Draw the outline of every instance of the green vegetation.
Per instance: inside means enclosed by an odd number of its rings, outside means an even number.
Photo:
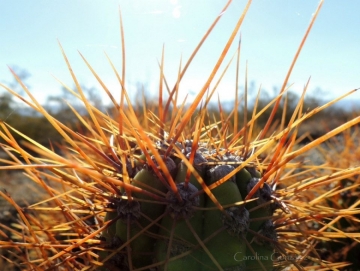
[[[20,104],[15,101],[13,96],[7,93],[0,94],[0,119],[7,122],[10,125],[27,136],[46,146],[50,146],[50,143],[55,145],[62,142],[62,137],[46,119],[43,115],[37,113],[36,111],[23,108]],[[298,136],[301,136],[308,132],[312,138],[317,138],[330,130],[352,118],[357,113],[353,111],[348,111],[335,105],[317,114],[311,119],[302,124],[304,128],[301,129]],[[65,97],[57,96],[52,96],[48,101],[52,108],[45,104],[44,106],[52,116],[75,131],[81,132],[85,128],[79,121],[71,108],[62,102]],[[274,118],[275,125],[280,124],[283,120],[283,126],[288,124],[295,109],[298,101],[300,97],[292,92],[288,92],[286,105],[282,102]],[[325,103],[320,97],[312,96],[306,96],[304,103],[304,107],[309,111]],[[265,125],[271,113],[272,107],[269,107],[257,120],[260,127]],[[268,95],[262,95],[258,101],[257,108],[263,108],[270,103],[273,98]],[[220,119],[220,112],[216,105],[209,105],[209,120],[214,117]],[[230,116],[229,122],[235,125],[230,107],[223,104],[222,113],[224,117]],[[243,107],[239,109],[238,127],[242,127],[244,118]],[[105,108],[110,115],[114,108],[108,108],[97,99],[96,104],[97,108]],[[247,113],[250,117],[254,109],[253,105],[255,101],[249,101]],[[78,106],[76,110],[83,113],[83,117],[89,117],[84,106]],[[14,134],[16,140],[21,140],[21,136]],[[139,105],[138,112],[143,112],[143,108]],[[153,103],[149,100],[149,104]]]

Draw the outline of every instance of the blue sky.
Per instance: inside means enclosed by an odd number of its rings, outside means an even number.
[[[117,93],[119,85],[103,52],[107,53],[120,71],[121,67],[121,52],[119,22],[119,6],[122,12],[125,31],[127,72],[127,88],[134,97],[138,82],[145,84],[148,91],[155,96],[158,90],[159,72],[157,62],[161,57],[162,47],[165,43],[165,74],[171,86],[175,83],[180,57],[185,62],[212,22],[225,4],[225,0],[93,0],[89,1],[81,0],[15,0],[0,2],[0,82],[11,82],[12,78],[7,66],[17,66],[28,71],[31,75],[26,82],[39,100],[45,101],[47,95],[52,95],[60,92],[60,85],[52,75],[70,86],[74,86],[58,46],[57,39],[61,42],[79,80],[85,86],[101,89],[80,57],[78,51],[83,54],[113,92]],[[314,94],[319,87],[324,91],[321,96],[330,99],[360,86],[360,1],[354,0],[341,1],[325,0],[324,4],[289,80],[294,91],[301,91],[311,75],[310,89]],[[318,5],[318,1],[286,0],[254,0],[241,29],[242,41],[240,76],[240,84],[244,85],[245,63],[248,62],[248,80],[254,82],[256,89],[260,86],[271,92],[274,87],[280,87],[313,13]],[[194,60],[181,85],[182,98],[185,94],[190,93],[190,99],[201,89],[218,57],[246,3],[242,0],[236,0],[223,15],[219,23]],[[235,60],[219,88],[221,100],[232,100],[235,92]],[[224,63],[226,64],[236,49],[235,43]],[[356,93],[351,99],[360,99],[360,93]]]

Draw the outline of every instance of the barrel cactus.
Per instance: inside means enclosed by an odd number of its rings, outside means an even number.
[[[303,100],[302,96],[289,122],[276,128],[270,127],[280,102],[284,99],[288,75],[278,96],[264,108],[259,109],[255,106],[252,116],[243,115],[243,127],[238,129],[239,102],[236,95],[233,109],[227,116],[220,105],[218,117],[209,115],[208,107],[209,101],[216,88],[209,88],[239,29],[251,2],[249,1],[211,74],[190,105],[177,99],[182,78],[196,53],[221,16],[217,17],[185,66],[179,69],[178,80],[172,90],[168,87],[161,60],[159,98],[154,108],[146,100],[140,108],[131,104],[124,79],[111,63],[121,88],[120,102],[117,102],[95,71],[82,55],[86,64],[114,103],[112,112],[103,113],[87,100],[63,49],[62,52],[77,89],[68,91],[85,104],[86,116],[71,108],[86,131],[82,133],[76,132],[49,114],[14,73],[16,78],[31,99],[26,99],[10,88],[2,84],[4,88],[43,115],[65,139],[57,152],[53,148],[43,146],[5,123],[1,122],[0,135],[4,142],[2,146],[9,158],[1,170],[20,169],[50,197],[24,208],[14,201],[9,193],[0,190],[0,195],[14,206],[19,216],[19,221],[13,228],[1,225],[6,240],[0,242],[1,248],[11,249],[11,261],[21,269],[34,270],[132,270],[168,271],[185,270],[267,271],[277,270],[336,270],[349,264],[325,262],[314,248],[317,242],[346,236],[342,231],[333,231],[330,220],[336,216],[355,220],[359,210],[352,207],[342,210],[330,207],[318,188],[333,181],[360,174],[360,167],[337,170],[329,176],[311,176],[308,166],[295,160],[312,148],[341,132],[360,122],[360,116],[353,119],[306,145],[298,147],[296,140],[298,128],[302,122],[335,102],[331,102],[306,113],[302,112]],[[259,127],[255,126],[258,119],[269,106],[273,107],[266,125]],[[20,134],[25,142],[17,142],[11,134]],[[328,197],[345,192],[335,189],[329,192]],[[317,11],[313,17],[303,41],[307,36],[316,17]],[[304,43],[302,42],[290,69],[289,74]],[[323,226],[317,231],[311,226],[315,222]],[[168,91],[167,100],[163,92],[165,86]],[[352,237],[360,237],[356,232]]]
[[[134,172],[131,183],[135,188],[152,188],[152,193],[163,194],[165,201],[159,201],[148,195],[133,191],[130,196],[134,197],[129,202],[129,196],[125,191],[117,198],[113,198],[109,206],[112,210],[106,214],[107,220],[118,219],[102,233],[102,238],[111,250],[101,254],[109,271],[120,265],[137,269],[152,266],[158,270],[231,270],[270,270],[273,264],[272,256],[277,242],[277,235],[271,218],[278,205],[272,196],[274,192],[266,182],[250,199],[248,203],[244,201],[256,184],[260,182],[261,175],[252,164],[244,167],[246,158],[235,151],[214,148],[209,143],[187,140],[173,144],[174,150],[165,156],[172,139],[155,143],[159,157],[163,163],[163,167],[159,166],[160,162],[156,160],[155,155],[151,156],[152,166],[144,159],[143,164],[138,161],[134,163],[140,165]],[[120,257],[120,253],[127,254],[127,257]],[[116,242],[117,248],[113,248]]]

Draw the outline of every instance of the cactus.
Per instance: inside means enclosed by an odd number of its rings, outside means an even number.
[[[272,189],[265,183],[263,188],[259,189],[261,196],[254,195],[256,199],[244,205],[244,199],[253,188],[253,184],[258,182],[260,174],[253,167],[249,171],[254,172],[255,178],[244,168],[230,178],[226,177],[244,162],[243,158],[229,153],[219,154],[204,144],[196,145],[191,141],[186,141],[183,146],[177,141],[179,150],[187,161],[193,161],[189,170],[183,159],[178,160],[175,152],[168,157],[159,156],[167,161],[165,170],[173,177],[176,185],[177,192],[161,183],[160,177],[167,175],[160,169],[156,175],[157,166],[153,169],[146,162],[136,174],[132,180],[132,185],[140,187],[139,183],[145,183],[160,194],[166,192],[167,205],[141,201],[145,199],[152,199],[141,194],[132,193],[133,198],[131,202],[118,199],[116,208],[117,212],[111,211],[106,214],[106,218],[118,219],[115,230],[108,228],[102,236],[104,241],[111,247],[114,239],[123,244],[129,241],[127,247],[131,252],[127,258],[123,258],[122,266],[131,266],[136,269],[150,266],[153,262],[160,263],[159,270],[209,270],[213,269],[236,270],[246,270],[247,262],[246,258],[252,259],[251,255],[254,251],[252,243],[258,247],[254,250],[267,253],[260,256],[267,259],[266,263],[254,261],[253,268],[268,270],[272,265],[271,256],[274,252],[274,246],[271,242],[277,242],[276,232],[272,229],[272,241],[262,241],[261,235],[274,225],[269,219],[275,210],[271,199]],[[204,186],[208,187],[219,182],[223,182],[205,193],[200,193]],[[154,220],[159,221],[157,226],[145,227]],[[258,208],[250,213],[247,208]],[[250,222],[252,218],[257,218],[257,221]],[[152,156],[152,160],[156,166],[156,160]],[[165,145],[158,142],[157,146]],[[177,165],[174,161],[179,161]]]
[[[300,124],[316,113],[333,104],[336,100],[306,113],[302,113],[303,97],[288,123],[270,131],[274,115],[283,96],[288,76],[280,93],[267,107],[274,105],[268,121],[259,134],[255,134],[257,120],[264,110],[255,108],[251,120],[244,116],[243,129],[238,129],[238,102],[236,97],[233,110],[227,118],[219,106],[220,120],[210,121],[207,106],[212,93],[206,94],[245,16],[251,1],[249,1],[211,74],[190,106],[177,100],[181,79],[194,56],[180,72],[177,82],[164,104],[163,96],[164,72],[161,64],[159,100],[155,108],[146,108],[150,103],[144,102],[144,108],[134,108],[128,97],[123,79],[114,68],[122,88],[120,102],[116,102],[88,62],[83,59],[114,103],[114,116],[103,113],[87,101],[62,48],[62,52],[78,91],[68,90],[85,104],[88,115],[84,117],[74,109],[75,115],[88,131],[83,134],[77,133],[50,115],[14,74],[30,99],[24,98],[7,86],[3,87],[45,116],[65,140],[61,155],[29,138],[1,121],[0,137],[7,143],[1,146],[13,161],[9,160],[2,170],[20,169],[50,196],[46,199],[22,209],[7,192],[0,191],[0,195],[14,206],[21,220],[14,228],[0,226],[10,234],[0,232],[8,239],[0,242],[1,247],[11,250],[14,264],[36,270],[149,270],[153,271],[200,270],[255,271],[282,270],[336,270],[349,264],[323,261],[314,247],[317,243],[333,238],[344,238],[345,232],[332,232],[331,221],[335,216],[344,216],[354,222],[359,210],[350,206],[344,210],[328,205],[318,189],[333,181],[354,176],[360,173],[360,167],[340,169],[330,175],[317,176],[307,175],[308,169],[294,160],[321,143],[359,123],[360,117],[356,117],[306,145],[301,147],[296,147],[296,135]],[[310,223],[323,224],[323,229],[316,233]],[[11,134],[23,136],[25,142],[17,142]],[[48,225],[49,217],[59,221],[58,225]],[[306,33],[304,42],[316,17],[317,10]],[[336,189],[330,192],[332,196],[345,192]],[[41,219],[40,214],[47,211],[47,219]],[[353,233],[352,238],[358,238],[360,233]],[[211,32],[212,26],[203,38]]]

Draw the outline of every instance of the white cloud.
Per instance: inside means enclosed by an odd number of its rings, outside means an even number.
[[[180,18],[181,14],[181,6],[177,6],[173,9],[172,14],[173,18],[177,19]]]

